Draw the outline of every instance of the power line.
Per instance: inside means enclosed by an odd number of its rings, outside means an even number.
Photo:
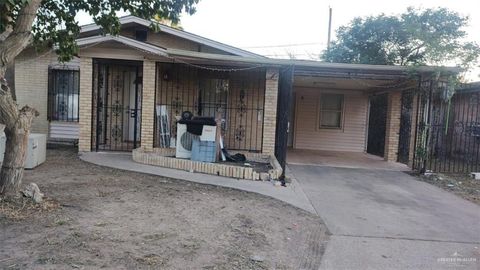
[[[272,48],[289,47],[301,46],[312,45],[323,45],[326,43],[322,42],[312,42],[310,43],[305,43],[287,44],[272,45],[260,46],[255,46],[241,47],[245,49],[263,48]]]
[[[290,56],[288,55],[295,56],[319,56],[322,54],[318,53],[292,53],[284,52],[286,53],[269,54],[260,54],[263,56]]]

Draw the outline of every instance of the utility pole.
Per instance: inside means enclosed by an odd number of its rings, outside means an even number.
[[[332,16],[332,9],[329,5],[329,14],[328,31],[328,35],[327,46],[327,50],[331,49],[330,48],[331,36],[331,32]]]

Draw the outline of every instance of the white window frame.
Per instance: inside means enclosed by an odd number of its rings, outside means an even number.
[[[318,99],[317,108],[317,119],[316,126],[317,130],[343,130],[344,126],[345,106],[345,94],[332,92],[324,92],[326,93],[321,93]],[[339,110],[323,110],[322,107],[322,97],[326,95],[338,95],[342,97],[341,109]],[[322,126],[321,124],[322,116],[322,112],[325,111],[340,112],[340,122],[338,127],[334,127]]]

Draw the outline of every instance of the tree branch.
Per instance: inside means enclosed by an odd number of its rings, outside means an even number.
[[[40,6],[42,0],[31,0],[20,10],[15,22],[15,26],[12,32],[2,41],[0,41],[0,78],[3,78],[5,74],[8,65],[19,53],[25,49],[30,41],[32,36],[31,32],[33,23],[36,16],[36,13]]]

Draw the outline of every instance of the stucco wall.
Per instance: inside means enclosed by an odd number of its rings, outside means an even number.
[[[295,120],[294,147],[300,149],[307,149],[337,151],[364,152],[365,147],[365,141],[367,118],[368,100],[368,96],[360,91],[334,90],[307,88],[295,88],[296,95]],[[344,94],[343,124],[341,129],[319,129],[318,114],[319,116],[318,107],[321,93],[333,93]]]

